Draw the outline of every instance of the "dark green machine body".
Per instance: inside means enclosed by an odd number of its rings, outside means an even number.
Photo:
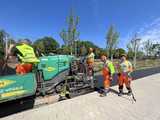
[[[65,73],[63,75],[64,77],[68,74],[70,66],[70,64],[74,58],[73,56],[63,55],[57,55],[53,56],[48,56],[40,57],[40,61],[33,71],[33,72],[25,74],[26,75],[15,75],[17,74],[12,75],[8,75],[0,76],[0,103],[7,101],[11,101],[12,100],[21,98],[34,95],[38,92],[38,93],[42,93],[45,94],[48,92],[53,92],[56,85],[60,83],[64,78],[58,76],[62,76],[61,73]]]
[[[34,95],[36,91],[36,87],[37,85],[35,75],[34,73],[29,73],[25,75],[14,75],[4,76],[0,77],[0,103],[7,101],[10,101],[11,100],[20,98]]]
[[[72,56],[62,55],[56,55],[58,56],[54,56],[42,57],[40,59],[40,63],[38,65],[38,70],[41,70],[43,73],[44,81],[48,81],[52,79],[52,78],[56,76],[63,71],[67,70],[68,68],[69,70],[70,64],[73,58]]]

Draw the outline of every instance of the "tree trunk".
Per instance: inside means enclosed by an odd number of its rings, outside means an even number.
[[[111,54],[111,61],[113,61],[113,54]]]
[[[109,53],[111,61],[113,60],[112,48],[111,50],[110,48]]]
[[[8,40],[6,36],[5,38],[5,58],[7,58],[8,54]]]

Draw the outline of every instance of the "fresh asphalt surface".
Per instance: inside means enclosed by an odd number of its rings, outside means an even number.
[[[27,98],[22,102],[24,103],[20,102],[20,100],[13,101],[1,104],[0,105],[0,118],[3,117],[19,112],[33,108],[34,103],[34,99],[28,98]],[[151,68],[143,70],[139,70],[135,71],[132,73],[132,78],[133,76],[134,80],[148,76],[153,74],[160,73],[160,67],[155,67],[157,68]],[[97,75],[96,78],[97,82],[98,81],[96,85],[98,89],[99,88],[103,86],[103,79],[101,75]],[[117,75],[115,75],[111,84],[111,86],[113,86],[117,84]]]
[[[154,67],[156,68],[151,68],[140,70],[134,71],[131,75],[133,79],[134,80],[142,78],[148,76],[158,73],[160,73],[160,67]],[[97,88],[103,87],[103,79],[101,75],[97,75],[99,76],[96,76],[97,83],[96,87],[97,85]],[[117,80],[117,75],[116,73],[113,77],[113,79],[111,83],[111,86],[113,86],[117,85],[118,81]]]

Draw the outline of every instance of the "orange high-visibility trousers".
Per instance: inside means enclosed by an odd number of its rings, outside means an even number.
[[[123,90],[123,84],[125,84],[126,88],[130,88],[130,86],[132,78],[127,75],[129,74],[125,73],[120,73],[118,77],[118,83],[120,88],[121,86]]]
[[[94,73],[94,60],[90,59],[87,59],[87,71],[89,76],[92,76]]]
[[[24,75],[22,74],[25,74],[31,72],[32,68],[32,64],[27,63],[25,64],[18,64],[16,67],[16,73]]]
[[[106,89],[110,87],[111,80],[110,75],[109,69],[107,68],[103,68],[102,72],[104,80],[103,82],[104,84],[104,88]]]

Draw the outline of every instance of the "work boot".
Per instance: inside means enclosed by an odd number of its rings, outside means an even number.
[[[130,89],[127,94],[129,96],[133,95],[132,94],[132,91]]]
[[[127,87],[128,92],[127,95],[130,96],[131,96],[132,92],[131,88],[129,87]]]
[[[123,90],[119,90],[118,96],[122,96],[123,94]]]
[[[64,96],[59,96],[59,97],[58,101],[62,101],[68,99]]]
[[[91,88],[94,88],[95,87],[94,82],[94,80],[92,76],[91,77]]]
[[[109,92],[111,90],[108,88],[106,89],[104,89],[104,94],[106,97]]]
[[[109,89],[105,89],[104,88],[103,93],[100,94],[100,97],[103,97],[107,96],[107,95],[109,91]]]

